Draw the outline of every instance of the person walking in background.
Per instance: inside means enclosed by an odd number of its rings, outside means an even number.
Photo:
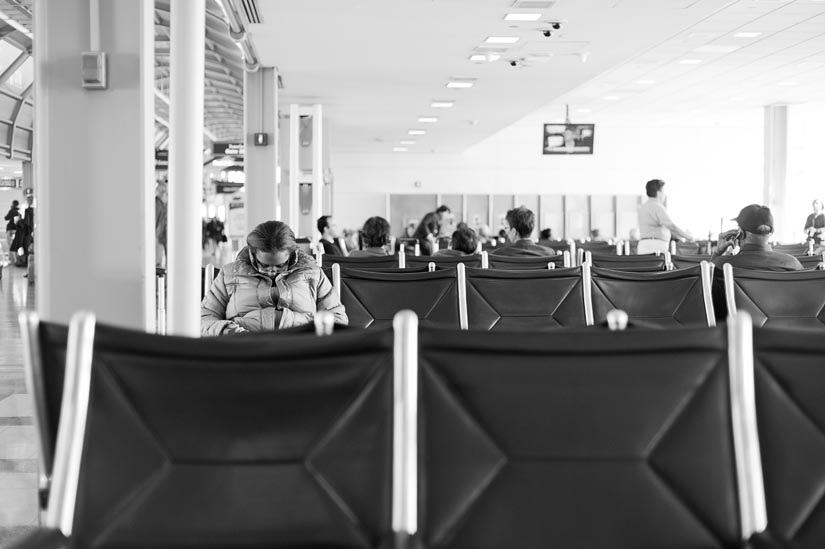
[[[390,241],[390,226],[387,220],[377,215],[366,220],[361,231],[361,236],[363,249],[352,251],[349,256],[354,257],[385,256],[390,255],[389,249]]]
[[[432,256],[434,252],[434,245],[440,229],[439,224],[439,218],[438,214],[434,212],[430,212],[424,216],[413,234],[413,238],[417,239],[420,249],[421,256]]]
[[[451,236],[454,231],[457,227],[455,225],[454,216],[449,207],[445,205],[442,205],[437,208],[435,212],[438,217],[438,224],[439,228],[437,236]]]
[[[823,213],[823,209],[825,209],[821,200],[817,199],[812,202],[813,212],[807,217],[804,229],[807,240],[819,245],[822,241],[822,234],[825,229],[825,213]]]
[[[11,250],[11,246],[16,230],[17,219],[20,215],[19,200],[13,200],[9,210],[4,218],[7,222],[6,227],[6,244],[9,250]]]
[[[166,181],[159,181],[156,186],[155,193],[155,218],[156,240],[156,268],[166,268],[167,226],[167,205],[168,189]]]
[[[270,331],[310,323],[319,310],[333,313],[336,323],[347,324],[348,318],[335,290],[327,277],[311,256],[298,249],[293,231],[284,222],[268,221],[257,225],[247,236],[247,246],[240,250],[235,261],[223,266],[201,303],[201,334],[207,337],[249,331]]]
[[[640,235],[637,251],[639,255],[648,254],[659,252],[663,253],[668,251],[672,235],[692,242],[693,238],[690,233],[679,228],[671,219],[667,211],[667,196],[663,188],[666,182],[654,178],[646,183],[646,193],[649,198],[638,210],[638,216]]]
[[[321,234],[320,243],[322,244],[325,255],[331,255],[344,256],[343,252],[337,244],[336,240],[340,235],[337,226],[333,221],[332,216],[326,215],[317,219],[317,229]]]

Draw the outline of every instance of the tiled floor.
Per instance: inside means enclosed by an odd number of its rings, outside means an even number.
[[[17,319],[18,312],[24,309],[34,309],[34,286],[28,284],[25,269],[7,266],[2,268],[2,279],[0,283],[0,548],[7,546],[11,540],[38,525],[39,521],[37,502],[37,453],[31,415],[31,404],[25,387],[22,363],[22,347]]]

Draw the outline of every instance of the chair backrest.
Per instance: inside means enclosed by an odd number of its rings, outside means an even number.
[[[333,269],[333,284],[339,292],[341,302],[345,306],[350,326],[373,328],[389,325],[397,312],[406,309],[414,311],[423,325],[432,324],[447,327],[460,328],[459,301],[459,287],[456,269],[446,269],[429,272],[373,272],[350,269],[342,269],[336,265]]]
[[[822,255],[799,255],[795,256],[805,269],[816,269],[825,259]]]
[[[772,244],[771,248],[775,251],[797,256],[804,255],[808,255],[809,247],[807,243],[794,243],[792,244]]]
[[[466,268],[466,309],[469,329],[480,330],[547,330],[564,327],[586,326],[586,322],[581,267],[567,269],[510,271],[506,270]]]
[[[65,367],[68,332],[68,326],[62,324],[40,321],[37,314],[31,311],[21,312],[19,319],[23,349],[23,358],[27,390],[32,399],[32,418],[39,450],[39,474],[38,487],[40,508],[47,508],[52,473],[54,465],[54,452],[61,409],[61,402],[64,385]]]
[[[680,269],[693,267],[702,263],[702,261],[706,261],[710,262],[712,257],[711,255],[680,255],[671,255],[670,260],[671,264],[674,269]]]
[[[543,246],[551,248],[557,252],[562,252],[570,250],[570,242],[563,240],[548,240],[540,239],[538,243]]]
[[[81,350],[67,362],[67,387],[64,409],[73,409],[72,421],[61,422],[57,450],[53,498],[60,498],[49,509],[46,524],[71,534],[71,546],[95,548],[134,547],[377,547],[391,537],[393,417],[393,338],[390,330],[347,331],[329,336],[254,334],[233,338],[197,339],[158,336],[93,324],[86,317],[72,323],[69,345]]]
[[[220,268],[210,264],[202,268],[201,287],[201,299],[203,299],[208,288],[210,288],[212,283],[217,276],[220,272]]]
[[[753,336],[757,415],[769,528],[772,532],[793,543],[793,547],[800,549],[817,549],[825,547],[825,531],[820,525],[825,524],[825,508],[822,504],[822,495],[825,491],[825,401],[822,397],[825,392],[825,340],[821,331],[777,328],[755,328]]]
[[[616,246],[606,241],[581,241],[577,243],[578,248],[585,251],[589,251],[595,254],[607,255],[608,254],[616,254]]]
[[[299,249],[300,249],[304,252],[309,255],[314,256],[312,249],[312,244],[311,239],[307,238],[296,238],[295,241]]]
[[[334,258],[334,261],[328,261],[330,267],[333,263],[337,263],[342,267],[363,270],[395,268],[399,268],[399,260],[396,254],[388,256],[372,256],[358,257],[342,257],[338,256]]]
[[[405,259],[407,268],[435,263],[437,268],[454,268],[460,263],[464,264],[468,267],[481,267],[482,259],[480,254],[474,254],[463,256],[412,256],[408,255]]]
[[[609,255],[601,253],[591,253],[588,251],[585,256],[590,262],[592,266],[632,272],[649,272],[662,271],[666,269],[666,255],[660,255],[651,254],[641,255]]]
[[[688,328],[670,331],[605,332],[598,330],[569,330],[537,335],[532,333],[457,333],[420,329],[418,401],[419,501],[418,529],[424,547],[453,548],[493,548],[517,546],[523,549],[558,547],[637,549],[641,547],[739,547],[742,537],[728,377],[728,348],[724,328]]]
[[[712,280],[712,265],[707,262],[689,269],[657,272],[627,272],[584,266],[585,282],[591,289],[593,323],[599,324],[605,321],[610,310],[621,309],[628,314],[630,321],[638,325],[666,328],[681,325],[702,324],[706,326],[715,325],[711,288]]]
[[[729,315],[738,310],[745,310],[752,316],[754,325],[761,326],[825,329],[825,271],[818,270],[783,272],[770,272],[736,268],[727,263],[723,268],[724,276],[725,301]]]
[[[512,270],[537,270],[548,269],[548,264],[553,263],[556,268],[564,267],[564,255],[561,254],[552,256],[537,256],[533,257],[525,256],[506,256],[494,254],[488,254],[488,266],[493,269]]]

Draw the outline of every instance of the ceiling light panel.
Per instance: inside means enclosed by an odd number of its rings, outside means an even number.
[[[406,152],[409,150],[405,147],[400,147],[400,146],[398,147],[393,147],[393,152]]]
[[[709,44],[707,45],[701,46],[694,49],[693,51],[699,53],[730,53],[741,48],[737,45]]]
[[[512,8],[517,9],[522,9],[543,10],[551,8],[556,2],[547,0],[517,0],[512,4]]]
[[[420,129],[409,129],[407,133],[409,134],[407,135],[424,135],[426,134],[426,130]]]
[[[513,21],[532,22],[537,21],[541,19],[542,15],[541,13],[507,13],[504,18],[505,21]]]
[[[485,39],[485,43],[490,44],[514,44],[519,41],[520,37],[504,36],[490,36]]]
[[[453,101],[443,100],[435,100],[430,104],[431,108],[451,108],[455,105]]]
[[[416,120],[421,123],[435,123],[439,122],[437,117],[425,116],[421,116]]]
[[[448,82],[446,86],[449,88],[458,89],[470,88],[474,85],[476,78],[462,78],[452,77]]]

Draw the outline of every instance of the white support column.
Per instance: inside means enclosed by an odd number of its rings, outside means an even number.
[[[40,318],[66,323],[77,309],[93,310],[99,321],[149,331],[154,331],[154,182],[153,149],[154,127],[154,39],[153,2],[146,0],[109,0],[99,3],[99,46],[108,56],[108,89],[84,90],[81,86],[80,52],[91,49],[89,0],[34,0],[34,81],[36,102],[34,184],[37,228],[35,241],[36,305]]]
[[[289,129],[289,167],[288,190],[288,206],[284,221],[294,230],[297,231],[300,213],[299,208],[299,189],[300,167],[300,106],[297,104],[290,104]]]
[[[774,237],[780,241],[789,241],[793,229],[787,222],[787,184],[786,179],[787,171],[788,107],[784,105],[769,105],[764,108],[764,184],[763,188],[764,204],[771,208],[773,214],[776,231]]]
[[[323,189],[324,184],[323,177],[324,170],[323,161],[324,156],[323,121],[323,110],[321,104],[314,104],[312,118],[313,124],[312,157],[312,199],[311,218],[314,223],[319,217],[330,213],[328,206],[324,204],[323,199],[324,194]]]
[[[246,180],[245,187],[247,215],[247,224],[246,233],[260,223],[277,218],[278,202],[278,188],[276,183],[278,159],[278,136],[277,125],[278,107],[277,74],[274,68],[266,67],[254,72],[245,72],[245,150],[244,165]],[[269,143],[264,146],[256,146],[254,138],[255,133],[266,133]]]
[[[201,213],[203,177],[204,61],[205,39],[205,0],[189,0],[185,2],[171,2],[170,77],[170,115],[168,241],[168,313],[167,334],[197,337],[200,333],[200,302],[201,250]]]

